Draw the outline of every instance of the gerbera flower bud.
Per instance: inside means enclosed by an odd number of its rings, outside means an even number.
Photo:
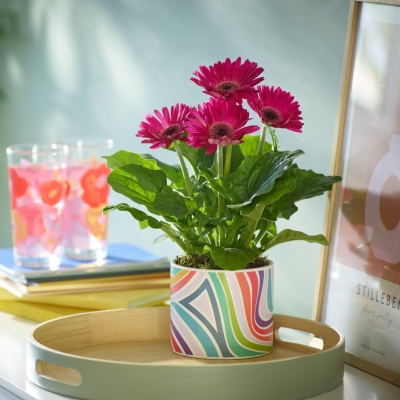
[[[187,131],[189,132],[189,145],[196,148],[207,147],[206,153],[211,154],[215,152],[218,145],[223,146],[241,143],[243,136],[257,131],[259,127],[254,125],[245,127],[245,124],[250,120],[248,111],[241,106],[234,103],[227,102],[221,99],[217,99],[211,98],[209,103],[204,103],[203,107],[199,105],[197,110],[192,110],[192,117],[189,118]]]
[[[222,98],[228,101],[241,104],[243,99],[247,99],[254,95],[258,91],[253,87],[265,79],[259,76],[265,69],[258,67],[256,63],[246,60],[242,65],[240,56],[234,63],[228,58],[223,62],[219,62],[210,67],[200,66],[198,71],[194,72],[195,78],[191,78],[192,81],[205,89],[203,92],[213,97]]]
[[[173,141],[180,140],[185,142],[189,141],[186,135],[187,120],[191,113],[191,109],[189,106],[182,104],[177,104],[169,109],[165,107],[162,109],[162,113],[154,109],[155,116],[150,114],[146,116],[144,121],[142,121],[139,127],[139,130],[136,136],[145,138],[141,143],[148,143],[152,144],[151,148],[154,149],[164,146],[168,149]]]
[[[257,112],[264,124],[277,128],[283,128],[297,132],[302,132],[301,128],[303,127],[301,112],[299,108],[299,104],[290,93],[283,90],[279,87],[277,88],[265,86],[257,86],[258,93],[251,98],[247,100],[250,107],[256,112]]]

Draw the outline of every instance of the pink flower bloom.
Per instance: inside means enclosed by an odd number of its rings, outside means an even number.
[[[154,112],[155,116],[148,114],[139,126],[139,131],[135,136],[145,138],[141,143],[148,143],[152,144],[151,148],[154,149],[164,146],[168,149],[173,141],[178,140],[186,142],[189,140],[186,135],[187,119],[191,113],[191,108],[183,104],[177,104],[169,110],[165,106],[162,110],[162,113],[156,110]]]
[[[257,112],[264,124],[277,128],[283,128],[297,132],[300,132],[303,125],[299,104],[289,92],[284,91],[279,87],[277,88],[265,86],[258,86],[259,93],[248,100],[249,106],[256,112]]]
[[[206,153],[211,154],[215,152],[218,145],[223,146],[227,146],[231,144],[240,144],[244,135],[257,131],[259,127],[254,125],[245,127],[245,124],[250,120],[248,111],[241,106],[234,103],[227,102],[221,99],[217,99],[211,98],[209,103],[204,103],[202,108],[199,104],[198,110],[192,110],[192,116],[189,120],[189,125],[187,129],[189,133],[189,145],[196,148],[207,147]]]
[[[234,63],[228,58],[223,62],[219,62],[210,67],[202,66],[199,67],[200,71],[193,72],[196,78],[191,78],[192,81],[205,89],[203,92],[213,97],[219,98],[223,98],[228,101],[233,102],[242,103],[242,99],[248,99],[258,91],[253,87],[265,79],[259,76],[265,69],[257,67],[257,63],[246,60],[242,65],[240,56]]]

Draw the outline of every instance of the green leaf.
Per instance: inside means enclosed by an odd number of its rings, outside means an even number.
[[[216,227],[211,227],[213,228],[204,228],[201,233],[200,236],[201,237],[203,238],[209,235],[215,228]]]
[[[329,244],[325,237],[321,234],[312,236],[310,236],[302,232],[286,229],[279,233],[270,240],[266,244],[265,250],[269,249],[279,244],[292,241],[301,240],[306,241],[312,243],[318,243],[325,246]]]
[[[241,232],[241,228],[245,226],[246,226],[247,222],[243,216],[238,213],[228,217],[230,218],[226,220],[224,224],[225,232],[226,236],[222,244],[225,247],[230,247],[231,245]]]
[[[140,221],[139,224],[140,229],[142,229],[142,230],[148,227],[149,226],[148,223],[147,218],[146,220]]]
[[[134,218],[139,221],[139,224],[144,223],[154,229],[159,229],[163,227],[163,223],[152,217],[148,215],[142,211],[130,206],[125,203],[121,203],[116,205],[112,205],[105,207],[103,211],[105,214],[111,211],[117,210],[129,212],[132,216]]]
[[[159,169],[152,170],[139,165],[130,164],[114,169],[108,176],[107,181],[113,189],[115,191],[124,195],[137,203],[149,206],[152,204],[155,199],[157,194],[162,191],[167,184],[165,173]]]
[[[322,174],[318,174],[311,170],[303,170],[299,169],[295,171],[297,174],[297,181],[295,193],[298,200],[297,201],[310,198],[321,195],[326,191],[330,191],[334,183],[340,182],[343,179],[339,176],[325,176]]]
[[[198,226],[202,228],[203,227],[207,224],[210,218],[208,215],[202,213],[201,211],[197,210],[196,211],[194,215],[198,222]]]
[[[208,178],[212,188],[223,195],[231,204],[241,206],[250,204],[255,197],[268,193],[273,189],[276,180],[282,176],[285,172],[286,168],[292,164],[293,159],[302,154],[302,151],[298,150],[293,152],[281,152],[267,153],[261,156],[248,156],[240,167],[234,172],[227,177],[219,178],[214,178],[209,171],[201,170],[202,174]]]
[[[192,184],[194,192],[195,197],[194,200],[196,201],[198,208],[200,208],[204,206],[211,205],[213,202],[213,192],[206,182],[202,184],[199,186],[197,186],[197,182],[193,182]]]
[[[276,180],[273,189],[269,193],[263,194],[259,196],[253,196],[251,203],[246,202],[238,205],[233,205],[227,206],[230,208],[241,208],[241,212],[244,214],[247,214],[254,210],[257,204],[260,204],[266,206],[278,200],[285,194],[293,191],[296,187],[296,175],[292,171],[288,170],[289,171],[285,171],[284,175]]]
[[[203,254],[206,243],[195,241],[193,241],[191,242],[192,248],[195,252],[199,254]]]
[[[101,157],[107,160],[107,166],[112,169],[119,168],[130,164],[139,165],[151,170],[162,170],[166,175],[168,179],[172,182],[178,187],[185,187],[185,183],[183,175],[181,169],[179,165],[169,165],[157,159],[151,155],[147,154],[140,155],[140,154],[130,152],[123,150],[121,150],[116,153],[110,156]]]
[[[232,145],[231,163],[230,166],[230,173],[232,173],[236,171],[242,163],[243,162],[245,158],[241,150],[240,146],[236,145]],[[224,147],[224,160],[226,160],[225,154],[226,152],[227,147]]]
[[[184,177],[180,166],[178,165],[170,165],[163,162],[159,160],[148,154],[143,154],[142,157],[148,160],[154,160],[159,168],[165,173],[168,179],[172,182],[179,188],[184,188],[186,187]]]
[[[260,137],[259,135],[246,135],[243,137],[244,143],[240,144],[239,146],[243,155],[246,157],[257,154]],[[263,153],[271,152],[272,148],[271,144],[265,141]]]
[[[110,156],[101,157],[107,160],[107,167],[113,169],[119,168],[128,165],[132,164],[136,165],[140,165],[150,170],[157,170],[161,169],[157,165],[156,160],[148,160],[144,158],[139,154],[130,152],[123,150],[121,150]]]
[[[283,210],[281,211],[280,216],[288,220],[289,220],[292,215],[298,211],[298,207],[294,204],[291,204],[291,205],[287,207]]]
[[[253,235],[257,227],[259,221],[262,215],[264,208],[262,205],[257,205],[253,211],[245,216],[245,220],[247,223],[245,227],[242,231],[242,233],[241,237],[245,244],[246,245],[247,245],[252,241]]]
[[[168,186],[164,186],[161,191],[157,193],[153,201],[152,206],[155,210],[159,211],[163,214],[170,216],[173,216],[179,219],[183,219],[187,215],[194,212],[197,206],[196,202],[181,195],[178,192],[174,191]]]
[[[281,216],[287,219],[295,212],[297,211],[297,207],[293,204],[296,202],[321,195],[325,192],[331,190],[333,185],[341,180],[341,177],[337,176],[325,176],[322,174],[318,174],[310,170],[297,169],[292,171],[296,174],[296,187],[294,191],[285,194],[276,202],[271,207],[269,219],[276,219],[281,213]]]
[[[275,184],[275,180],[283,175],[286,168],[292,164],[293,159],[303,154],[304,151],[298,150],[292,152],[288,151],[269,153],[260,156],[261,158],[250,172],[247,183],[248,191],[250,193],[254,193],[253,197],[259,195],[270,192]]]
[[[210,245],[205,246],[209,248],[213,259],[217,266],[223,269],[232,271],[237,270],[244,269],[248,263],[252,262],[260,255],[259,251],[253,249],[249,249],[245,247],[239,248],[230,247],[230,248],[219,247]]]
[[[202,209],[203,213],[205,213],[210,216],[214,216],[218,211],[218,205],[213,205],[208,207],[206,207],[203,211]]]
[[[210,218],[209,223],[210,224],[217,226],[221,225],[222,224],[226,221],[228,217],[226,216],[222,216],[224,217]]]
[[[247,223],[244,217],[238,213],[237,213],[232,216],[230,216],[231,218],[226,221],[226,225],[231,228],[235,230],[239,229],[241,226]]]

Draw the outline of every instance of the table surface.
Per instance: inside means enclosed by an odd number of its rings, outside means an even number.
[[[26,340],[28,333],[37,323],[0,311],[0,400],[16,400],[16,398],[31,400],[52,400],[69,399],[69,397],[62,396],[42,389],[29,381],[25,374]],[[327,393],[322,394],[312,399],[319,400],[400,400],[400,388],[394,385],[346,364],[343,384],[337,388]]]

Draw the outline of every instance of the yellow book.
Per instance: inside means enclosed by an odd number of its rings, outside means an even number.
[[[100,310],[84,308],[56,305],[22,301],[18,300],[0,300],[0,310],[14,315],[38,322],[42,322],[61,317],[71,315],[88,312],[98,311]],[[169,306],[168,301],[153,302],[152,306]],[[145,304],[139,307],[151,306],[149,304]]]
[[[55,305],[45,304],[41,304],[24,302],[9,300],[0,300],[0,310],[9,313],[38,322],[42,322],[50,320],[56,318],[69,315],[92,311],[94,311],[90,309],[71,307],[64,307]]]
[[[19,300],[20,298],[12,293],[5,289],[0,287],[0,300]]]
[[[4,275],[0,275],[0,286],[19,297],[34,295],[53,294],[87,292],[93,292],[97,291],[148,288],[169,288],[170,279],[169,278],[169,272],[160,272],[156,273],[119,276],[65,280],[33,283],[26,285],[16,280],[10,279]]]
[[[150,289],[136,289],[130,290],[108,291],[84,293],[65,294],[38,296],[30,296],[21,298],[11,295],[15,299],[20,301],[71,307],[82,307],[97,310],[117,309],[124,308],[147,307],[158,305],[168,300],[170,296],[170,292],[169,288],[152,288]],[[0,291],[0,299],[3,297]],[[11,300],[10,295],[8,298]]]

